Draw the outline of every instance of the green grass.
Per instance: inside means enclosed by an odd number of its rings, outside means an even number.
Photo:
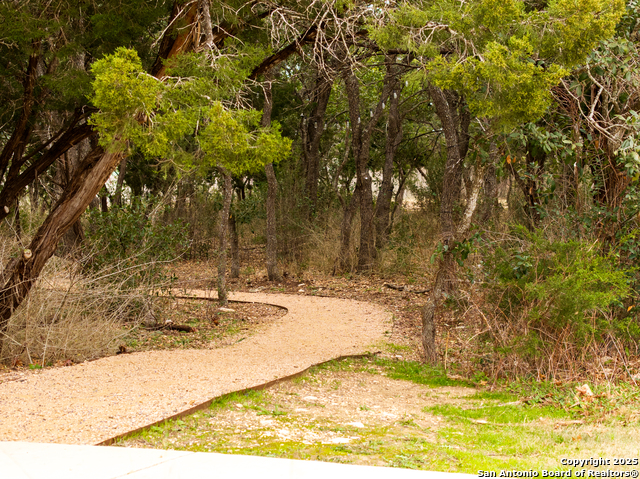
[[[568,418],[570,416],[566,411],[557,409],[549,406],[543,407],[532,407],[524,405],[514,405],[488,404],[480,407],[466,408],[449,404],[444,404],[425,408],[425,412],[428,412],[445,417],[453,421],[467,420],[471,419],[478,420],[486,420],[493,423],[506,424],[511,424],[532,422],[541,418],[556,419]]]
[[[252,405],[262,399],[264,394],[263,391],[258,391],[250,390],[243,392],[236,392],[224,395],[217,398],[210,404],[209,409],[215,411],[224,409],[232,405],[239,404],[246,405],[250,404]]]
[[[376,357],[369,358],[351,358],[340,360],[330,361],[314,367],[309,371],[310,377],[322,371],[344,371],[367,372],[373,374],[378,374],[382,371],[388,378],[411,381],[420,384],[435,387],[453,386],[474,387],[474,382],[463,379],[455,379],[448,377],[447,373],[443,368],[429,366],[419,362],[411,361],[403,361],[392,359]]]
[[[518,396],[512,393],[507,392],[503,391],[492,391],[480,390],[471,396],[467,396],[467,399],[476,400],[493,400],[507,402],[513,402],[518,400]]]
[[[415,383],[435,387],[454,386],[473,387],[473,382],[461,379],[453,379],[447,376],[446,371],[440,367],[434,367],[417,362],[392,360],[384,358],[375,358],[374,364],[383,368],[389,378],[394,379],[398,379],[411,381]]]

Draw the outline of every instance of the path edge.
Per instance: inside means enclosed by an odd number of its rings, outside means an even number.
[[[232,394],[242,394],[251,391],[258,391],[266,389],[281,383],[301,376],[307,373],[310,369],[334,361],[342,361],[350,359],[355,359],[370,358],[379,355],[383,351],[378,350],[361,354],[340,356],[313,364],[302,370],[289,375],[278,378],[271,381],[239,390],[233,391],[211,398],[204,402],[165,418],[127,432],[122,433],[95,444],[95,446],[110,446],[120,440],[128,438],[151,428],[172,420],[183,418],[201,410],[208,409],[215,400],[229,396]]]

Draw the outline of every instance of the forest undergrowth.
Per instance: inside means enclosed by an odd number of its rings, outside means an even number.
[[[638,323],[634,301],[632,269],[617,268],[612,254],[603,257],[596,244],[552,237],[551,230],[532,232],[522,227],[505,227],[500,231],[477,230],[473,240],[459,253],[458,294],[448,298],[438,313],[436,338],[440,365],[451,375],[470,378],[483,376],[488,383],[526,378],[543,381],[637,382],[640,378],[640,360],[638,356]],[[186,223],[170,222],[160,207],[144,215],[140,206],[113,210],[107,215],[92,211],[85,225],[89,249],[79,249],[74,255],[52,260],[26,304],[14,315],[2,355],[4,367],[38,367],[77,362],[112,354],[148,349],[214,347],[264,321],[272,313],[254,308],[234,307],[222,312],[214,303],[198,304],[157,296],[171,288],[216,288],[216,237],[210,238],[207,248],[191,249],[190,237],[202,235]],[[377,268],[368,274],[334,273],[338,223],[328,216],[325,230],[293,227],[282,230],[296,237],[304,235],[303,248],[294,255],[281,251],[282,279],[269,282],[264,264],[263,221],[259,215],[239,224],[239,277],[227,276],[230,290],[351,298],[380,304],[394,314],[391,342],[405,348],[401,359],[420,361],[421,310],[432,286],[438,247],[433,238],[436,224],[430,211],[421,208],[403,211],[385,249],[381,250]],[[5,257],[20,249],[12,236],[5,236]],[[303,241],[295,238],[283,241],[284,245]],[[358,249],[352,248],[353,264]]]

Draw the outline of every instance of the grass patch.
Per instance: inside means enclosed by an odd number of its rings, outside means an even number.
[[[374,364],[383,368],[389,378],[394,379],[398,379],[411,381],[415,383],[436,387],[453,386],[472,387],[473,383],[464,379],[455,379],[448,377],[446,371],[440,367],[434,367],[417,362],[411,361],[400,361],[383,358],[375,358]]]
[[[456,421],[461,419],[486,420],[493,423],[507,424],[526,423],[544,418],[551,419],[562,419],[571,416],[566,411],[548,406],[538,407],[533,407],[525,405],[516,405],[488,404],[480,407],[464,408],[459,406],[448,404],[443,404],[425,408],[425,412],[429,412]]]
[[[564,383],[552,381],[536,381],[531,379],[516,381],[505,385],[505,390],[517,395],[530,405],[545,405],[564,410],[575,418],[591,423],[606,422],[640,423],[640,388],[632,384],[626,383],[612,383],[588,384],[592,395],[586,395],[579,390],[584,389],[584,383]]]
[[[481,390],[472,395],[468,396],[467,395],[467,399],[476,400],[491,400],[507,402],[512,402],[518,400],[518,396],[512,393],[507,392],[503,391],[489,391]]]
[[[221,396],[213,400],[209,407],[212,410],[221,410],[231,405],[240,404],[244,405],[253,404],[263,399],[264,395],[263,391],[248,390],[243,392],[235,392]]]

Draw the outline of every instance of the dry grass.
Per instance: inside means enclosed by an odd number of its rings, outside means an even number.
[[[133,288],[127,287],[127,280],[132,271],[118,264],[108,272],[84,273],[80,267],[79,262],[53,257],[48,263],[27,298],[12,316],[1,345],[0,362],[12,366],[28,365],[38,367],[67,361],[77,362],[112,354],[116,351],[118,342],[147,317],[153,302],[152,292],[162,285],[157,283],[143,285]],[[0,247],[3,253],[0,259],[5,265],[9,254],[19,246],[10,238],[3,238]]]

